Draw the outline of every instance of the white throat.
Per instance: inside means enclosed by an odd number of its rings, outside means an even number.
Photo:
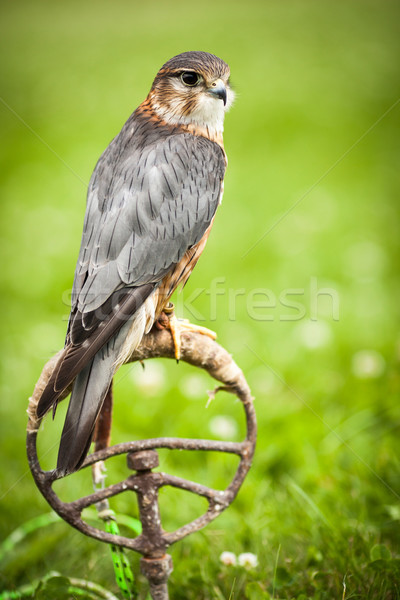
[[[160,106],[153,98],[152,106],[157,115],[163,120],[169,124],[178,125],[191,125],[207,129],[212,135],[222,135],[224,128],[224,120],[225,112],[229,109],[233,102],[234,98],[234,92],[228,88],[227,93],[227,102],[225,107],[222,100],[215,97],[208,93],[204,93],[199,96],[196,107],[189,115],[181,115],[182,100],[179,94],[176,98],[169,101],[169,106]]]

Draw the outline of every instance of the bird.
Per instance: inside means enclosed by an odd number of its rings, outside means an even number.
[[[59,445],[56,473],[61,477],[78,470],[88,453],[99,414],[115,373],[150,330],[168,314],[171,296],[177,287],[185,284],[205,247],[222,195],[227,160],[223,142],[224,115],[234,100],[228,63],[205,51],[187,51],[171,58],[158,71],[147,97],[132,114],[98,160],[89,183],[82,238],[72,289],[71,308],[64,348],[37,405],[37,415],[40,420],[52,407],[54,414],[61,395],[72,383],[72,391]],[[178,359],[180,334],[179,323],[170,317]]]

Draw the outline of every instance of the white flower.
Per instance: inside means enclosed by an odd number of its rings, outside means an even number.
[[[252,569],[257,567],[258,565],[258,558],[255,554],[248,552],[244,553],[241,553],[238,558],[238,564],[243,567],[247,569]]]
[[[237,563],[237,559],[235,554],[231,552],[227,551],[223,551],[220,556],[220,560],[224,565],[229,566],[235,566]]]
[[[183,377],[179,385],[180,390],[185,397],[192,400],[204,399],[207,398],[207,380],[201,375],[194,374],[190,374]]]
[[[385,361],[381,354],[380,354],[374,350],[360,350],[354,354],[352,361],[352,370],[354,375],[358,378],[362,379],[377,378],[381,376],[385,369]]]
[[[141,392],[150,395],[154,395],[160,392],[166,385],[166,378],[165,367],[161,364],[154,361],[146,361],[144,364],[144,368],[141,366],[131,371],[131,377]]]
[[[320,321],[309,321],[301,323],[298,325],[295,331],[299,338],[302,345],[312,350],[313,349],[320,348],[329,345],[332,339],[332,332],[330,327],[327,322],[319,320]]]
[[[223,439],[228,439],[233,438],[238,434],[238,429],[236,421],[232,418],[228,416],[218,415],[210,419],[209,428],[211,433]]]

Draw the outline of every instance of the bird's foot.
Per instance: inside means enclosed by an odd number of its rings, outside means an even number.
[[[161,329],[166,328],[170,329],[174,344],[176,361],[179,361],[181,348],[181,334],[184,332],[189,332],[200,333],[209,337],[214,340],[216,339],[217,335],[214,331],[204,327],[190,323],[188,319],[183,319],[177,318],[174,312],[174,304],[169,303],[156,323],[156,326]]]
[[[175,357],[178,362],[180,358],[181,342],[181,335],[183,332],[200,333],[209,337],[214,340],[215,340],[217,336],[215,332],[207,328],[190,323],[188,319],[179,319],[173,313],[169,320],[169,327],[173,339],[175,350]]]

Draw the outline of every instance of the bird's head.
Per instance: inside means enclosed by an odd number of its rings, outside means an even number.
[[[158,73],[153,83],[148,99],[153,110],[157,116],[169,124],[180,125],[190,125],[201,128],[206,128],[212,133],[221,134],[223,130],[223,123],[225,111],[229,109],[234,99],[234,93],[231,89],[229,82],[230,70],[228,65],[222,60],[216,56],[205,52],[193,51],[183,53],[174,57],[164,64]]]

